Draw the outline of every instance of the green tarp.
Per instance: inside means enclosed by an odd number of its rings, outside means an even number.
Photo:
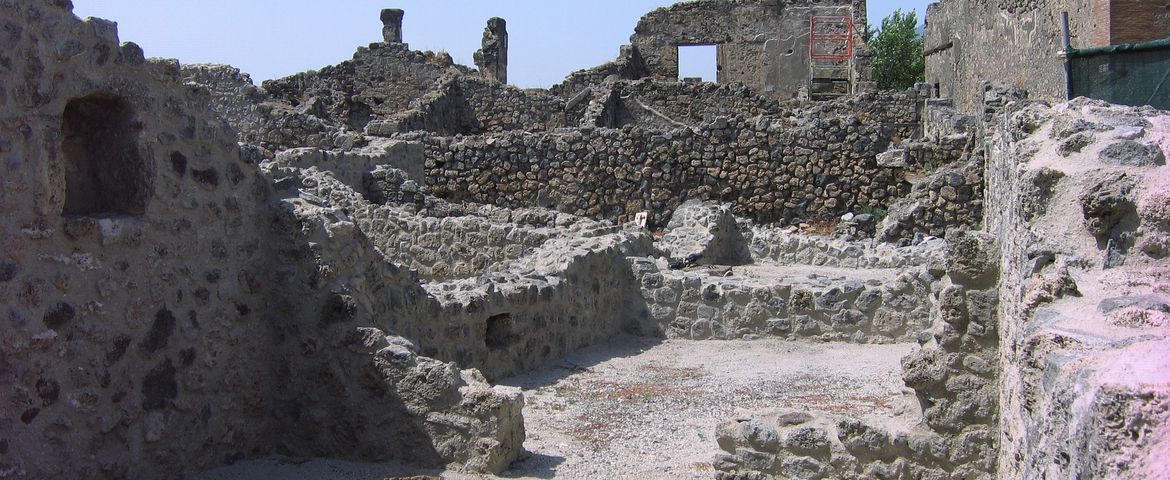
[[[1170,110],[1170,38],[1162,40],[1138,44],[1119,45],[1090,49],[1073,49],[1068,52],[1070,97],[1083,96],[1107,101],[1112,103],[1137,106],[1150,105],[1160,109]]]

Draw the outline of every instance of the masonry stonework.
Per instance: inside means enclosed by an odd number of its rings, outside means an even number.
[[[1118,19],[1143,11],[1133,2],[944,2],[930,7],[927,32],[929,78],[948,99],[927,98],[928,84],[906,92],[867,92],[827,101],[789,98],[806,78],[799,36],[813,15],[846,15],[864,24],[864,2],[698,0],[648,13],[614,62],[574,73],[550,90],[507,86],[504,22],[491,19],[475,69],[454,64],[448,54],[412,51],[401,36],[402,10],[383,10],[383,41],[359,48],[350,61],[258,85],[236,67],[150,59],[133,43],[120,43],[114,22],[75,18],[68,1],[0,1],[0,130],[0,478],[188,478],[220,467],[238,474],[266,458],[290,466],[317,459],[391,464],[429,474],[544,476],[554,455],[579,456],[550,470],[571,477],[623,477],[585,443],[549,450],[548,441],[580,442],[527,415],[550,407],[569,432],[594,432],[606,421],[655,428],[625,416],[670,388],[649,384],[615,394],[623,407],[602,419],[564,412],[574,400],[547,383],[522,392],[514,378],[620,336],[643,337],[639,342],[820,342],[830,344],[901,344],[909,354],[890,372],[894,391],[835,407],[809,396],[795,410],[756,403],[712,423],[695,441],[724,453],[686,468],[722,479],[815,478],[1164,478],[1169,421],[1170,201],[1165,153],[1170,151],[1170,113],[1080,99],[1063,103],[1052,59],[1054,12],[1071,11],[1076,41],[1112,41],[1130,34]],[[719,43],[720,83],[677,82],[677,45]],[[596,366],[568,365],[551,376],[580,379]],[[1019,85],[982,82],[988,70]]]

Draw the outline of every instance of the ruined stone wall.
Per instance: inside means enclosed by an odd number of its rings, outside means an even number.
[[[332,123],[329,119],[310,114],[306,108],[294,108],[282,102],[273,101],[265,90],[254,86],[249,76],[230,66],[206,64],[181,65],[183,81],[209,90],[211,109],[235,130],[241,142],[261,146],[272,151],[278,151],[290,148],[309,147],[348,149],[363,145],[365,140],[357,133]]]
[[[651,130],[630,126],[620,129],[588,128],[573,132],[511,133],[461,138],[421,138],[426,145],[427,190],[434,195],[454,201],[471,201],[508,207],[543,206],[583,216],[629,220],[639,211],[651,211],[651,225],[664,225],[668,214],[686,199],[713,199],[735,202],[737,214],[767,223],[834,217],[868,207],[883,207],[909,191],[899,169],[876,166],[876,155],[887,148],[894,130],[852,114],[795,120],[722,118],[694,129]]]
[[[1109,21],[1094,17],[1095,0],[1047,0],[1027,2],[945,0],[928,6],[925,35],[926,63],[926,83],[938,86],[940,96],[954,99],[956,108],[966,113],[977,114],[982,106],[982,82],[996,81],[1012,84],[1029,92],[1033,98],[1053,101],[1065,99],[1067,90],[1063,60],[1057,55],[1063,48],[1062,32],[1059,14],[1063,11],[1069,12],[1073,46],[1083,48],[1093,46],[1094,33]]]
[[[620,100],[613,105],[614,128],[630,124],[668,128],[714,122],[717,117],[743,116],[748,118],[762,115],[781,116],[789,111],[777,102],[757,95],[741,83],[724,84],[667,82],[650,80],[616,82],[613,87]]]
[[[856,25],[855,41],[859,46],[866,21],[865,2],[853,0],[752,0],[748,1],[698,0],[660,8],[643,16],[631,37],[631,44],[638,49],[652,77],[661,80],[678,80],[678,45],[718,45],[718,82],[742,82],[768,97],[788,99],[794,96],[799,88],[808,84],[809,64],[809,20],[812,15],[852,16]]]
[[[511,212],[512,218],[495,219],[467,218],[440,220],[457,241],[449,248],[465,248],[478,239],[492,240],[492,229],[508,228],[507,221],[547,222],[550,214],[557,225],[556,235],[530,250],[515,252],[519,257],[500,268],[465,272],[465,279],[435,278],[424,282],[401,266],[393,266],[386,260],[407,259],[421,252],[397,241],[402,236],[419,234],[414,222],[431,224],[429,220],[405,210],[370,204],[361,193],[338,180],[330,170],[285,168],[271,163],[272,176],[292,178],[276,186],[298,194],[294,207],[318,212],[312,218],[325,218],[324,234],[338,238],[317,248],[339,249],[329,257],[331,264],[323,266],[326,278],[317,279],[309,272],[306,284],[315,285],[336,275],[337,281],[356,275],[362,280],[290,295],[291,299],[324,297],[325,308],[301,308],[294,301],[288,304],[289,314],[309,324],[318,320],[326,325],[353,320],[367,322],[408,339],[420,355],[479,370],[491,380],[517,374],[621,332],[635,332],[639,316],[646,314],[625,256],[647,254],[650,248],[649,235],[623,232],[614,227],[551,212],[526,218],[523,212]],[[297,247],[296,255],[320,257],[312,248]],[[487,224],[488,234],[480,238],[471,226]]]
[[[999,334],[1004,347],[999,361],[1002,374],[999,470],[1004,477],[1156,478],[1165,476],[1166,431],[1170,422],[1166,356],[1170,285],[1165,273],[1169,230],[1165,152],[1170,150],[1170,119],[1162,112],[1079,100],[1053,107],[1014,103],[988,118],[987,229],[1002,240]]]
[[[739,415],[718,425],[717,442],[726,453],[715,459],[716,478],[727,480],[762,478],[996,478],[997,371],[994,364],[998,354],[996,274],[997,255],[994,239],[988,234],[956,231],[947,240],[944,254],[917,273],[916,287],[930,292],[924,295],[928,320],[917,319],[908,327],[926,326],[916,337],[922,347],[902,359],[904,383],[913,390],[919,408],[910,408],[914,417],[910,424],[858,414],[841,415],[828,412],[781,410]],[[892,285],[907,283],[911,281],[901,278]],[[816,302],[819,309],[824,295]]]
[[[375,43],[358,49],[352,59],[336,65],[283,78],[264,82],[261,86],[274,98],[297,108],[303,108],[307,113],[360,133],[371,119],[387,117],[410,107],[412,101],[425,95],[440,78],[451,69],[464,73],[472,73],[465,67],[454,66],[449,54],[411,51],[406,44]]]
[[[0,155],[5,165],[0,187],[0,245],[0,446],[0,471],[13,478],[160,478],[272,451],[271,424],[265,421],[272,407],[271,345],[265,307],[273,292],[264,266],[270,251],[263,234],[269,218],[264,207],[270,189],[257,170],[258,157],[240,150],[232,133],[206,110],[209,95],[182,87],[176,61],[144,60],[142,50],[132,43],[119,43],[115,23],[95,18],[82,22],[71,14],[69,2],[20,1],[0,4],[0,18],[8,35],[0,48],[6,67],[0,71]]]
[[[652,327],[642,329],[658,332],[668,338],[707,339],[734,339],[767,336],[796,339],[866,343],[910,342],[927,326],[931,303],[929,298],[931,279],[922,268],[903,271],[880,271],[891,276],[885,281],[862,282],[859,278],[820,276],[813,278],[787,278],[780,282],[737,276],[726,277],[701,271],[681,271],[662,268],[651,259],[637,259],[633,263],[651,314]]]
[[[791,232],[795,227],[785,229],[755,226],[747,233],[752,259],[771,262],[781,265],[808,265],[840,268],[899,269],[924,265],[939,249],[935,242],[908,247],[898,247],[891,244],[856,240],[852,241],[813,235],[803,235]]]
[[[579,118],[569,121],[564,100],[540,90],[524,90],[492,80],[463,75],[450,75],[441,80],[426,94],[412,103],[410,109],[398,113],[385,120],[376,120],[367,125],[366,132],[371,135],[388,136],[403,132],[422,131],[444,135],[492,133],[514,130],[539,131],[565,127],[579,123]]]
[[[325,171],[264,164],[265,171],[275,182],[276,205],[267,227],[273,233],[269,263],[272,288],[280,293],[265,305],[273,351],[268,360],[274,385],[269,413],[273,432],[268,444],[278,444],[285,455],[373,461],[397,461],[432,467],[460,465],[474,471],[496,472],[505,468],[521,454],[524,434],[521,412],[524,400],[517,388],[492,387],[477,370],[460,370],[460,366],[425,357],[416,341],[400,336],[405,321],[435,322],[439,309],[413,273],[387,262],[354,218],[334,199],[358,195]]]
[[[608,79],[633,80],[640,79],[649,75],[644,62],[636,47],[629,45],[625,45],[620,48],[618,58],[614,60],[590,69],[585,69],[573,72],[560,83],[549,88],[549,92],[564,98],[572,98],[588,88],[600,85]]]
[[[0,150],[6,166],[0,202],[6,220],[0,227],[0,323],[0,471],[10,478],[170,478],[273,453],[373,461],[403,460],[431,466],[460,465],[474,471],[500,471],[519,456],[524,438],[519,390],[490,386],[479,372],[418,355],[417,345],[392,334],[397,316],[415,319],[440,309],[426,297],[416,277],[388,263],[341,209],[326,204],[320,190],[299,190],[319,183],[284,171],[266,177],[257,166],[265,157],[261,148],[238,145],[234,130],[207,109],[214,102],[209,90],[184,87],[177,61],[145,59],[136,44],[119,44],[114,22],[73,17],[68,2],[17,1],[0,5],[0,17],[12,39],[0,48],[2,58],[18,59],[0,74]]]

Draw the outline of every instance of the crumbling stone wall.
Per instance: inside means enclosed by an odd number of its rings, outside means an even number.
[[[649,325],[641,330],[655,332],[668,338],[717,339],[721,340],[769,336],[782,338],[863,343],[911,342],[927,326],[931,304],[929,299],[931,278],[923,268],[900,271],[881,271],[877,276],[889,276],[883,283],[863,275],[852,277],[787,278],[780,282],[740,276],[721,276],[722,269],[684,271],[667,269],[650,259],[635,259],[634,264],[650,312]]]
[[[879,164],[904,165],[916,178],[909,194],[892,205],[877,229],[876,238],[884,242],[907,244],[918,235],[930,235],[942,238],[950,228],[961,227],[967,229],[981,226],[983,217],[984,155],[981,143],[972,135],[955,135],[938,140],[919,142],[910,142],[899,149],[879,156]]]
[[[8,66],[0,71],[0,151],[5,167],[0,186],[0,245],[0,446],[0,471],[13,478],[163,477],[271,451],[271,393],[269,319],[263,309],[272,293],[264,262],[271,253],[259,226],[269,223],[264,205],[270,189],[257,170],[258,157],[239,150],[234,137],[203,107],[209,95],[181,87],[177,62],[145,59],[138,45],[119,42],[115,23],[94,18],[83,22],[71,15],[69,2],[21,2],[0,4],[0,18],[8,33],[0,51]]]
[[[417,250],[398,251],[402,225],[414,221],[401,210],[372,205],[360,192],[338,180],[332,172],[314,168],[302,169],[266,164],[272,177],[288,179],[277,183],[278,192],[297,192],[296,207],[320,212],[337,232],[321,234],[339,238],[336,244],[309,242],[340,250],[332,255],[337,263],[321,267],[345,280],[351,272],[361,278],[336,287],[324,305],[337,305],[348,318],[372,304],[370,317],[380,329],[408,338],[420,354],[481,371],[489,380],[520,373],[616,334],[636,331],[639,316],[646,314],[625,256],[647,254],[650,248],[649,235],[635,234],[550,212],[563,234],[548,240],[500,270],[474,273],[468,278],[423,283],[400,267],[389,267],[386,258],[409,258]],[[465,232],[483,219],[448,220],[452,229]],[[301,247],[297,255],[313,257],[321,254]],[[294,299],[323,295],[319,292],[293,295]],[[306,323],[315,319],[317,310],[310,309]],[[477,241],[460,233],[460,242]],[[309,272],[308,284],[319,283]],[[450,247],[470,249],[466,243]]]
[[[263,82],[262,87],[275,99],[304,110],[308,113],[354,131],[361,132],[372,119],[386,117],[410,108],[412,101],[423,96],[448,71],[471,72],[465,67],[455,66],[449,54],[413,51],[403,43],[374,43],[366,47],[359,48],[352,59],[320,70],[301,73],[289,77]]]
[[[67,2],[24,2],[0,5],[13,41],[3,44],[3,57],[15,59],[0,77],[0,146],[8,169],[0,191],[0,209],[7,219],[0,227],[0,322],[0,472],[14,478],[159,478],[179,476],[241,460],[276,453],[369,460],[406,460],[428,465],[452,465],[478,471],[500,471],[519,456],[524,435],[518,390],[491,387],[479,372],[420,356],[414,343],[393,335],[396,311],[415,319],[433,310],[416,278],[388,263],[341,210],[322,203],[322,196],[292,189],[306,181],[292,176],[265,177],[257,167],[265,158],[262,148],[239,146],[231,129],[209,111],[210,92],[183,86],[178,62],[145,59],[136,44],[119,44],[115,23],[97,19],[77,20]]]
[[[385,120],[375,120],[365,128],[368,135],[391,136],[400,133],[419,131],[443,135],[494,133],[515,130],[535,131],[550,130],[578,124],[579,120],[568,120],[573,117],[566,112],[565,100],[539,90],[524,90],[502,83],[478,77],[462,75],[448,75],[439,81],[427,94],[411,103],[411,108],[391,116]]]
[[[620,127],[628,124],[673,128],[684,125],[696,125],[713,122],[719,117],[741,116],[750,118],[762,115],[773,116],[782,116],[790,111],[774,100],[759,96],[739,82],[730,84],[665,82],[646,79],[635,81],[621,81],[613,84],[614,94],[621,99],[611,106],[613,119],[611,127]]]
[[[282,102],[273,101],[264,89],[255,87],[249,76],[232,67],[224,65],[195,64],[181,66],[183,81],[209,90],[212,109],[235,130],[241,142],[261,146],[271,151],[278,151],[291,148],[308,147],[347,149],[361,146],[365,141],[359,134],[308,112],[308,108],[294,108]]]
[[[739,416],[721,423],[717,429],[717,444],[726,452],[713,461],[719,479],[733,480],[763,478],[996,478],[997,371],[995,367],[999,349],[996,282],[998,255],[994,238],[987,234],[955,230],[947,239],[946,254],[921,272],[923,282],[930,285],[929,328],[917,336],[923,347],[903,359],[903,381],[913,389],[921,411],[921,424],[906,426],[862,416],[845,416],[813,411],[769,411]]]
[[[939,250],[938,240],[911,246],[899,247],[893,244],[828,237],[817,235],[803,235],[794,233],[795,227],[783,228],[753,226],[748,234],[752,258],[758,261],[774,262],[779,265],[807,265],[839,268],[898,269],[925,265]]]
[[[589,69],[585,69],[573,72],[560,83],[549,88],[549,93],[566,98],[571,98],[592,87],[600,85],[610,79],[619,80],[634,80],[646,77],[649,73],[637,49],[631,45],[624,45],[620,48],[618,57],[613,61]]]
[[[856,114],[803,120],[721,118],[693,129],[651,130],[630,126],[621,129],[587,128],[571,132],[517,132],[461,138],[421,138],[426,145],[427,191],[451,201],[470,201],[507,207],[542,206],[589,217],[628,220],[637,212],[650,211],[652,225],[665,225],[668,214],[686,199],[715,199],[734,202],[737,214],[763,222],[791,222],[796,220],[834,217],[867,207],[885,206],[909,190],[898,169],[878,167],[875,158],[888,146],[892,132],[880,124],[862,122]]]
[[[809,74],[809,17],[816,15],[852,17],[855,25],[854,43],[863,46],[862,33],[867,22],[865,2],[858,0],[807,0],[795,1],[773,0],[734,1],[722,0],[697,0],[656,9],[641,18],[630,41],[640,54],[651,76],[660,80],[678,80],[678,45],[718,45],[718,82],[740,82],[771,98],[792,98],[802,86],[807,86]],[[866,80],[863,75],[858,80]]]
[[[474,54],[474,60],[484,78],[507,84],[508,54],[508,34],[505,20],[498,17],[488,19],[483,35],[481,49]]]
[[[1012,102],[988,117],[987,229],[1002,239],[1000,325],[1002,374],[999,470],[1006,477],[1158,478],[1165,475],[1166,432],[1170,421],[1166,371],[1168,283],[1165,273],[1168,238],[1166,166],[1158,153],[1170,150],[1170,119],[1161,111],[1116,106],[1082,99],[1052,107],[1024,102]]]

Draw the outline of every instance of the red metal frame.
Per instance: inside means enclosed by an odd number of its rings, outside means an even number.
[[[854,25],[851,17],[839,16],[811,16],[810,21],[810,30],[809,53],[811,60],[848,61],[852,58],[854,35]],[[846,48],[843,53],[817,53],[816,44],[823,41],[843,42]],[[841,24],[845,26],[846,34],[833,34],[817,33],[817,24]]]

